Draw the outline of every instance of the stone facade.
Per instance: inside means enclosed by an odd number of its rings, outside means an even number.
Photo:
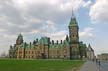
[[[70,58],[73,59],[78,59],[80,55],[79,52],[79,33],[78,35],[79,28],[75,17],[73,15],[73,18],[71,18],[71,21],[69,25],[69,30],[70,44]]]
[[[13,45],[15,46],[10,46],[9,53],[10,58],[25,59],[79,59],[87,56],[86,53],[86,45],[81,42],[79,42],[79,35],[78,33],[79,29],[78,24],[75,17],[73,16],[71,19],[71,20],[68,27],[69,27],[69,36],[67,35],[65,40],[61,40],[60,44],[57,39],[57,42],[54,42],[54,40],[50,40],[50,38],[48,37],[41,37],[41,39],[37,40],[39,39],[34,40],[34,41],[29,43],[29,44],[25,42],[23,42],[23,36],[20,34],[17,39],[16,42],[17,43]]]
[[[96,57],[100,60],[108,60],[108,53],[103,53],[99,55]]]

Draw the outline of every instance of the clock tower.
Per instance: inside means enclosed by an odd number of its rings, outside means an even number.
[[[69,33],[70,43],[69,41],[70,47],[70,59],[79,59],[79,33],[78,35],[79,27],[77,21],[76,22],[76,18],[73,13],[72,15],[68,28],[69,26]]]

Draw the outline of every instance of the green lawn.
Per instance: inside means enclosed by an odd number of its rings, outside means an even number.
[[[0,71],[72,71],[72,69],[78,67],[78,68],[85,62],[83,61],[77,61],[63,60],[0,60]]]

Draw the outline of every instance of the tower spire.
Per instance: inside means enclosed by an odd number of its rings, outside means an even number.
[[[77,21],[75,16],[73,8],[72,9],[72,14],[69,26],[77,26],[78,27]]]
[[[72,14],[71,18],[75,18],[73,6],[72,8]]]
[[[79,57],[79,33],[78,35],[79,28],[76,20],[76,16],[75,18],[73,7],[72,9],[72,14],[71,19],[69,25],[69,37],[70,51],[70,59],[78,59]]]
[[[23,42],[23,37],[21,33],[18,35],[17,41],[16,39],[16,44],[22,44]]]

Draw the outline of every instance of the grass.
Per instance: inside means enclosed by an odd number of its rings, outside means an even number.
[[[81,66],[83,66],[81,65],[85,62],[84,61],[80,61],[76,60],[78,61],[63,60],[11,60],[7,59],[9,60],[0,60],[0,71],[71,71],[73,70],[71,69],[78,68]]]

